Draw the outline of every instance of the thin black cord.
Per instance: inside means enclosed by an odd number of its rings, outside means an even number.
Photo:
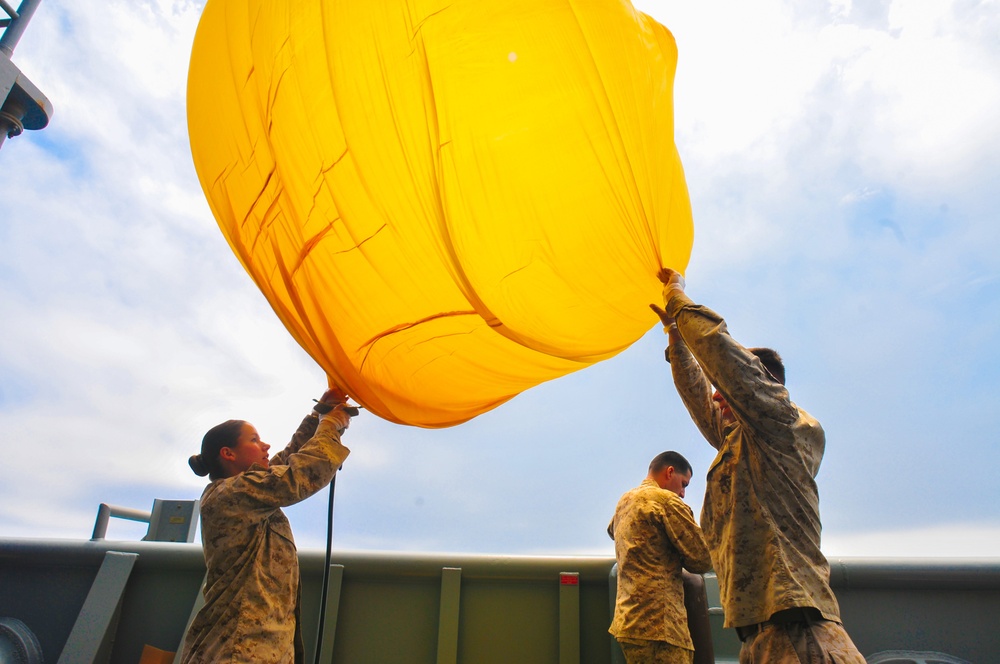
[[[329,573],[332,554],[332,542],[336,473],[330,483],[328,511],[327,534],[326,552],[321,593],[320,608],[315,651],[315,664],[320,664],[323,635],[325,625],[329,578]]]

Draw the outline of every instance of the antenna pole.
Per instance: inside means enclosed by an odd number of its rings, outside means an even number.
[[[0,6],[10,18],[2,37],[0,37],[0,52],[11,58],[14,50],[34,12],[41,0],[23,0],[16,11],[4,0],[0,0]],[[1,24],[7,21],[0,21]]]
[[[0,39],[0,102],[0,147],[4,140],[21,134],[24,129],[35,130],[45,128],[53,111],[52,105],[36,86],[28,79],[10,59],[17,44],[38,5],[41,0],[23,0],[16,11],[6,0],[0,0],[0,8],[9,18],[0,19],[0,27],[4,28]]]

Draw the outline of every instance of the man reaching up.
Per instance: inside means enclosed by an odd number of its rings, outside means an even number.
[[[825,450],[825,435],[818,421],[792,402],[784,384],[784,366],[778,354],[771,349],[743,347],[730,336],[724,320],[712,310],[694,303],[684,292],[684,282],[679,274],[666,268],[658,275],[664,286],[664,309],[651,304],[669,333],[668,357],[677,391],[702,435],[719,451],[708,472],[701,522],[718,578],[725,617],[724,627],[735,627],[741,641],[740,664],[758,664],[866,664],[841,623],[838,603],[829,585],[829,564],[820,549],[819,499],[815,479]]]

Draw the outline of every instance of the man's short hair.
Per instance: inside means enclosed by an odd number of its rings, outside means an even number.
[[[673,466],[675,470],[683,475],[693,471],[689,462],[680,453],[673,451],[666,451],[656,456],[650,463],[649,468],[649,472],[656,473],[669,466]]]
[[[768,348],[748,348],[747,350],[758,358],[764,367],[771,375],[775,379],[784,386],[785,383],[785,371],[782,358],[775,350]]]

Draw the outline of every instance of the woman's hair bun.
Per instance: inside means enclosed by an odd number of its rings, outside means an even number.
[[[191,455],[188,461],[189,465],[196,475],[202,477],[208,475],[210,472],[204,459],[201,454]]]

